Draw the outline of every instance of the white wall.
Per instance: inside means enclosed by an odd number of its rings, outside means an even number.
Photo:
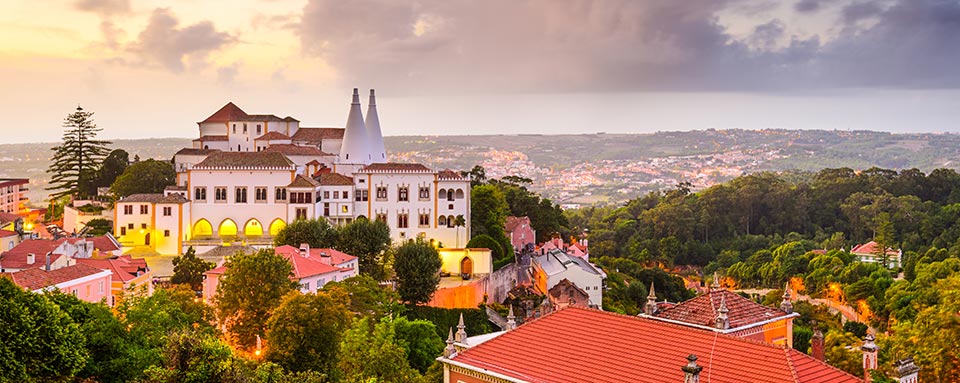
[[[191,201],[189,222],[191,228],[202,219],[208,220],[213,228],[214,236],[218,235],[219,225],[227,219],[232,219],[238,227],[238,233],[242,234],[245,224],[251,219],[257,219],[263,227],[267,236],[270,224],[278,218],[289,224],[293,216],[288,214],[286,201],[275,201],[275,187],[285,187],[291,183],[294,176],[293,171],[275,170],[236,170],[232,171],[220,170],[190,170],[189,187],[190,198],[193,199],[197,186],[206,188],[206,201]],[[247,186],[247,203],[235,203],[235,190],[237,186]],[[267,187],[267,203],[257,203],[255,200],[255,187]],[[227,187],[227,199],[225,203],[215,201],[215,187]]]

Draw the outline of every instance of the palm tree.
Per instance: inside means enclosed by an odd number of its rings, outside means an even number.
[[[459,231],[460,227],[464,227],[465,225],[465,219],[463,215],[457,215],[454,220],[454,225],[457,229],[457,243],[456,247],[458,248],[460,247],[459,242],[460,241],[459,236]]]

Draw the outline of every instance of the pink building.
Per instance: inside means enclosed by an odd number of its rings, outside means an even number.
[[[511,243],[515,252],[523,252],[528,246],[532,249],[536,242],[536,234],[531,225],[531,220],[527,217],[518,217],[510,216],[506,218],[505,227],[505,233],[510,240]]]
[[[62,238],[57,240],[43,239],[32,239],[23,241],[8,251],[2,253],[0,257],[0,272],[12,272],[32,268],[48,268],[52,270],[76,264],[75,259],[90,258],[107,258],[119,255],[120,251],[119,245],[112,236],[101,236],[100,237],[78,238]],[[47,267],[47,254],[51,266]]]
[[[29,209],[26,205],[30,201],[24,193],[29,190],[26,186],[29,182],[29,179],[6,179],[4,178],[0,180],[0,212],[11,213],[21,215],[29,214]]]
[[[40,293],[54,289],[58,289],[67,294],[71,294],[84,301],[95,303],[100,302],[111,303],[111,293],[112,273],[108,270],[104,270],[85,264],[76,264],[49,271],[38,268],[32,268],[12,273],[6,273],[0,274],[10,279],[18,285],[29,291]]]
[[[92,266],[98,269],[111,271],[111,286],[112,296],[107,302],[111,307],[116,305],[116,298],[122,291],[139,288],[145,288],[146,293],[149,295],[153,294],[152,272],[144,259],[135,259],[128,255],[123,255],[115,258],[103,259],[95,259],[91,258],[83,259],[76,259],[76,263]]]

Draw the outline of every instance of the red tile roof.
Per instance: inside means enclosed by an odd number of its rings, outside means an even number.
[[[309,253],[311,258],[320,259],[324,253],[331,257],[331,263],[334,265],[338,265],[358,259],[356,257],[331,248],[311,248]],[[279,254],[292,254],[299,255],[299,249],[295,247],[287,245],[286,245],[275,248],[275,252]]]
[[[274,144],[261,151],[264,152],[276,152],[288,155],[324,156],[331,156],[331,154],[324,152],[313,146],[304,146],[288,144]]]
[[[274,131],[271,131],[257,138],[255,138],[255,142],[257,140],[290,140],[290,137],[282,133]]]
[[[877,253],[879,244],[875,241],[871,241],[865,244],[855,246],[851,249],[850,253],[855,254],[868,254],[872,255]],[[899,251],[891,248],[888,248],[886,252],[889,255],[895,255],[899,254]]]
[[[749,325],[775,318],[790,315],[780,309],[764,306],[725,289],[718,289],[701,295],[678,304],[673,307],[654,314],[655,317],[683,322],[701,326],[714,327],[721,301],[723,299],[729,311],[728,315],[731,329]]]
[[[150,271],[144,259],[135,259],[128,255],[124,255],[119,257],[110,259],[77,259],[77,264],[84,264],[104,270],[108,270],[112,272],[112,279],[115,281],[121,281],[125,283],[138,277],[137,273],[144,273]]]
[[[438,177],[442,179],[465,180],[466,178],[464,177],[458,172],[447,169],[438,172]]]
[[[208,155],[215,152],[219,152],[221,150],[215,149],[207,149],[187,148],[183,148],[178,151],[175,155]],[[199,139],[193,141],[199,141]]]
[[[336,173],[320,173],[318,176],[314,177],[321,185],[340,186],[350,186],[354,185],[354,178],[346,176]]]
[[[320,185],[318,182],[308,177],[301,175],[297,175],[294,180],[294,181],[287,185],[288,188],[314,188]]]
[[[259,152],[218,152],[212,154],[199,163],[195,165],[193,169],[280,169],[289,170],[294,168],[294,163],[281,153]]]
[[[530,225],[530,221],[528,217],[525,216],[523,217],[507,216],[504,227],[506,232],[513,232],[516,228],[522,224]]]
[[[272,114],[256,114],[254,115],[247,115],[247,121],[255,121],[260,122],[258,121],[271,122],[283,122],[288,121],[285,119]],[[297,121],[289,116],[287,117],[295,121]]]
[[[171,194],[167,195],[161,194],[133,194],[119,200],[118,203],[142,203],[165,204],[182,204],[188,202],[188,200],[179,194]]]
[[[66,282],[97,274],[105,270],[84,264],[77,264],[65,267],[50,271],[39,269],[28,269],[12,273],[5,273],[5,276],[9,277],[18,285],[30,291],[34,291]]]
[[[862,383],[860,379],[819,362],[811,362],[812,358],[798,352],[763,343],[645,318],[632,317],[590,309],[570,307],[525,324],[516,329],[456,354],[449,361],[466,365],[486,373],[494,373],[529,382],[621,382],[644,383],[682,382],[684,378],[681,368],[687,363],[686,357],[693,353],[699,358],[697,364],[703,368],[700,374],[701,381],[716,383]]]
[[[4,212],[0,212],[0,223],[4,223],[13,222],[18,219],[23,218],[18,215],[11,213]]]
[[[209,123],[237,121],[242,121],[247,119],[248,115],[241,109],[231,102],[228,102],[227,104],[206,119],[199,123]]]
[[[228,136],[224,135],[206,135],[194,140],[192,141],[194,142],[209,141],[228,141]]]
[[[360,172],[431,172],[431,169],[419,163],[391,163],[373,163],[365,166],[358,171]]]
[[[288,246],[283,246],[274,250],[277,254],[281,255],[291,263],[293,267],[294,278],[298,280],[305,278],[329,273],[340,272],[340,268],[323,262],[319,256],[314,256],[311,250],[311,256],[307,257],[301,256],[298,249]],[[284,247],[295,250],[290,251]]]
[[[0,230],[0,238],[2,238],[18,235],[20,234],[16,232],[8,230]]]
[[[344,128],[310,128],[300,127],[291,138],[294,141],[299,141],[320,144],[325,139],[343,139]]]
[[[56,240],[38,239],[29,239],[22,242],[10,250],[0,255],[0,267],[7,269],[15,269],[40,268],[45,266],[46,258],[46,254],[53,251],[63,243],[65,239]],[[35,254],[34,264],[27,264],[27,254]],[[56,253],[51,255],[51,262],[55,262],[63,255]]]

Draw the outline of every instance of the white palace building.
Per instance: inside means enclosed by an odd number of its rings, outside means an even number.
[[[417,238],[434,240],[447,247],[462,247],[468,240],[470,229],[470,180],[456,172],[448,170],[437,171],[420,164],[390,162],[385,151],[373,90],[370,95],[366,118],[362,114],[358,92],[355,88],[345,128],[322,128],[300,127],[299,121],[291,117],[247,114],[231,102],[199,124],[200,137],[193,141],[193,148],[178,150],[173,159],[178,183],[161,194],[136,194],[118,201],[115,210],[115,236],[125,248],[147,246],[162,254],[180,254],[190,245],[200,252],[221,244],[238,242],[257,247],[272,245],[273,237],[288,223],[298,219],[326,219],[333,225],[348,223],[360,217],[387,222],[394,242]],[[456,227],[457,216],[462,216],[466,226]]]

